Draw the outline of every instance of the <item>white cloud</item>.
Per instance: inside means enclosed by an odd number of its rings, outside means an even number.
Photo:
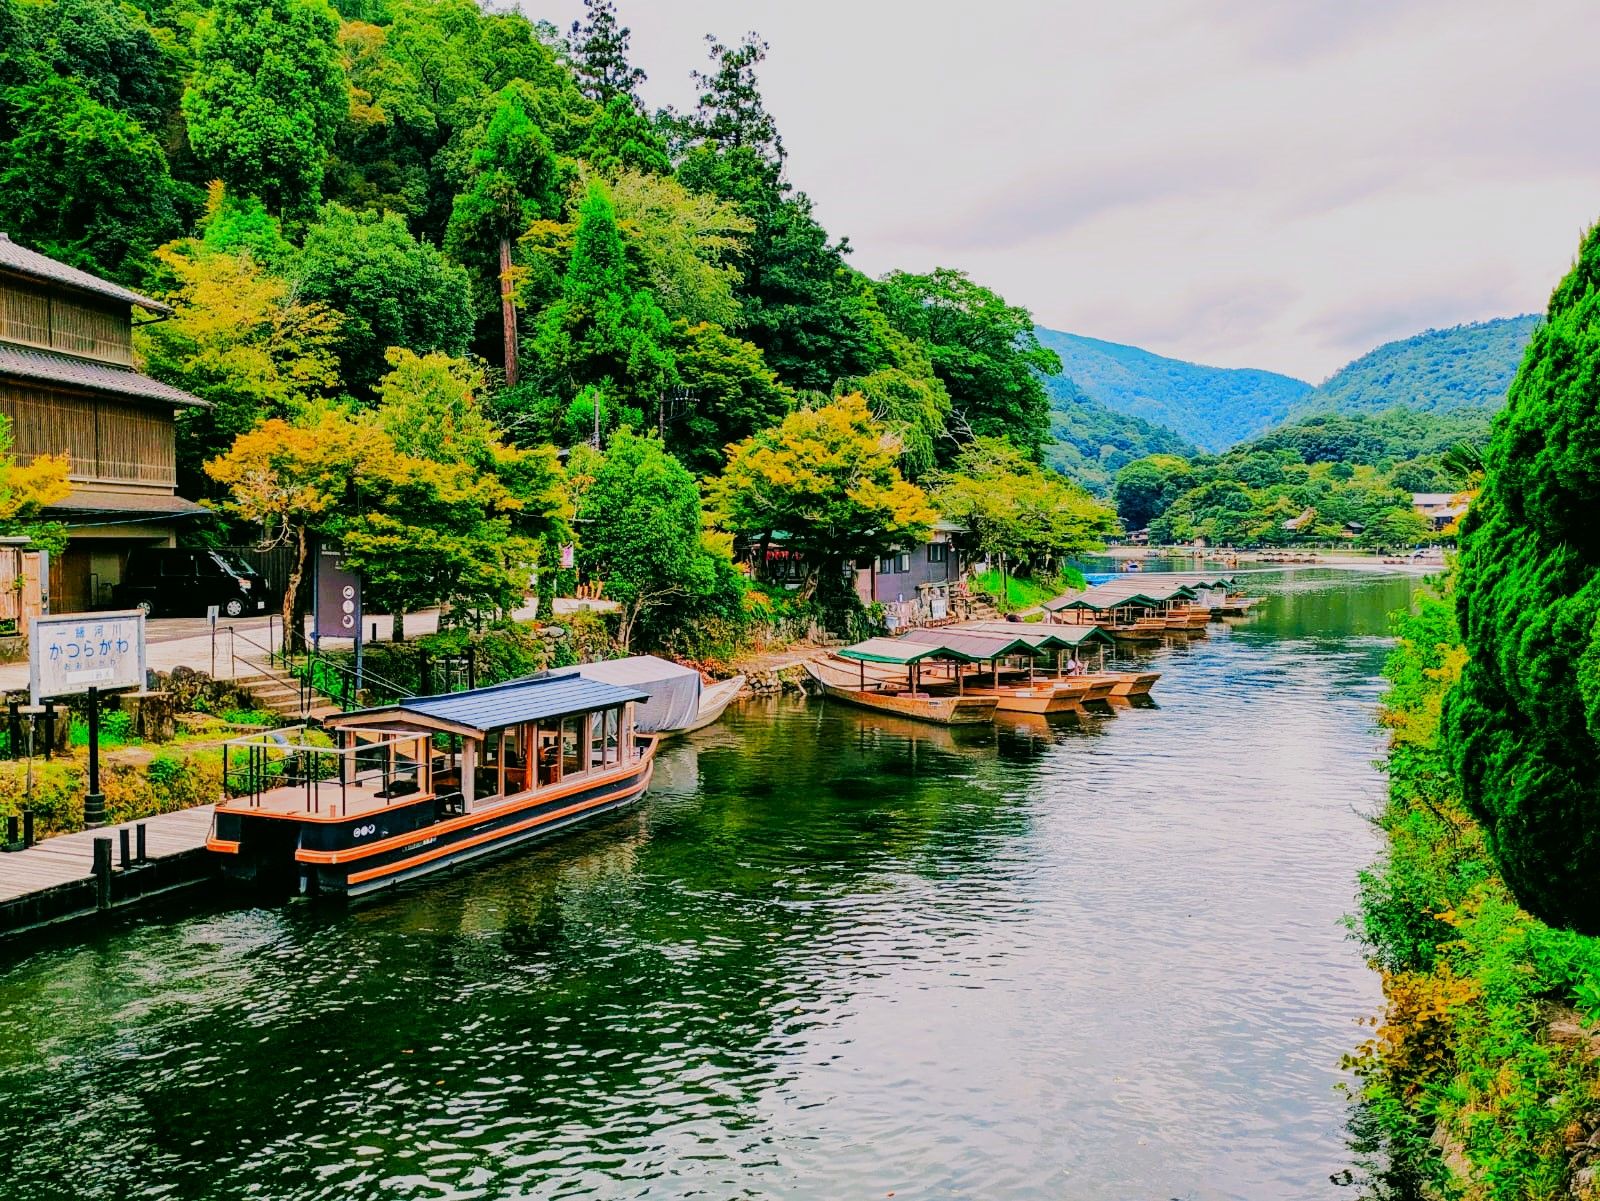
[[[1586,228],[1600,213],[1600,160],[1592,152],[1591,114],[1600,110],[1600,79],[1587,54],[1595,19],[1584,0],[1513,6],[1488,0],[1147,0],[1138,4],[884,0],[619,0],[652,103],[692,104],[688,70],[704,64],[704,32],[731,39],[754,27],[772,44],[762,83],[790,151],[790,173],[835,235],[848,235],[862,270],[957,265],[1032,310],[1041,323],[1223,365],[1268,367],[1317,380],[1378,342],[1428,327],[1540,309]],[[579,0],[525,1],[528,13],[566,25],[582,10]]]

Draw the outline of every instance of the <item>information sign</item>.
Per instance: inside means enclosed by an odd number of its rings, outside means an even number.
[[[145,620],[142,611],[125,611],[52,615],[32,618],[29,625],[30,699],[34,706],[43,698],[84,693],[91,689],[143,688],[145,681]]]

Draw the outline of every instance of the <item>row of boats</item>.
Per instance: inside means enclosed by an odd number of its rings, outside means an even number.
[[[980,724],[993,720],[997,711],[1041,715],[1072,714],[1081,717],[1148,696],[1160,673],[1111,670],[1108,657],[1118,642],[1154,642],[1176,633],[1203,633],[1211,621],[1247,614],[1260,599],[1234,593],[1234,577],[1171,573],[1117,579],[1047,601],[1043,621],[972,621],[910,630],[898,636],[872,638],[807,663],[807,670],[824,694],[855,705],[944,725]]]

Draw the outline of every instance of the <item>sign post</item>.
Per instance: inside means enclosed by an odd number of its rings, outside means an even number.
[[[314,631],[319,641],[322,637],[353,638],[355,657],[355,689],[360,692],[362,670],[362,608],[361,581],[359,575],[346,566],[342,551],[327,545],[320,547],[317,563],[315,597]]]
[[[71,614],[35,617],[29,624],[30,702],[37,707],[43,699],[86,693],[88,702],[89,746],[88,792],[85,797],[85,825],[93,828],[105,824],[105,799],[99,785],[99,708],[101,691],[144,687],[146,676],[146,650],[144,613],[134,610],[121,612]]]

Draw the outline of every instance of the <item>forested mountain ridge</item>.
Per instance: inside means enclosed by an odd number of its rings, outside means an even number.
[[[1497,410],[1503,403],[1532,332],[1542,318],[1533,313],[1443,329],[1430,329],[1405,339],[1388,342],[1359,357],[1296,402],[1289,415],[1290,420],[1314,413],[1378,413],[1400,406],[1414,410],[1448,412],[1469,409]]]
[[[1259,369],[1217,368],[1170,358],[1140,348],[1040,327],[1034,330],[1041,344],[1061,357],[1062,375],[1045,381],[1053,400],[1072,397],[1071,385],[1113,412],[1168,428],[1206,451],[1219,451],[1261,433],[1283,421],[1297,402],[1312,390],[1309,382]]]
[[[1117,413],[1084,392],[1069,378],[1060,375],[1046,381],[1051,398],[1051,434],[1054,441],[1045,449],[1046,462],[1095,492],[1108,493],[1116,473],[1128,463],[1150,455],[1163,454],[1189,457],[1198,453],[1194,445],[1173,430],[1138,418]]]

